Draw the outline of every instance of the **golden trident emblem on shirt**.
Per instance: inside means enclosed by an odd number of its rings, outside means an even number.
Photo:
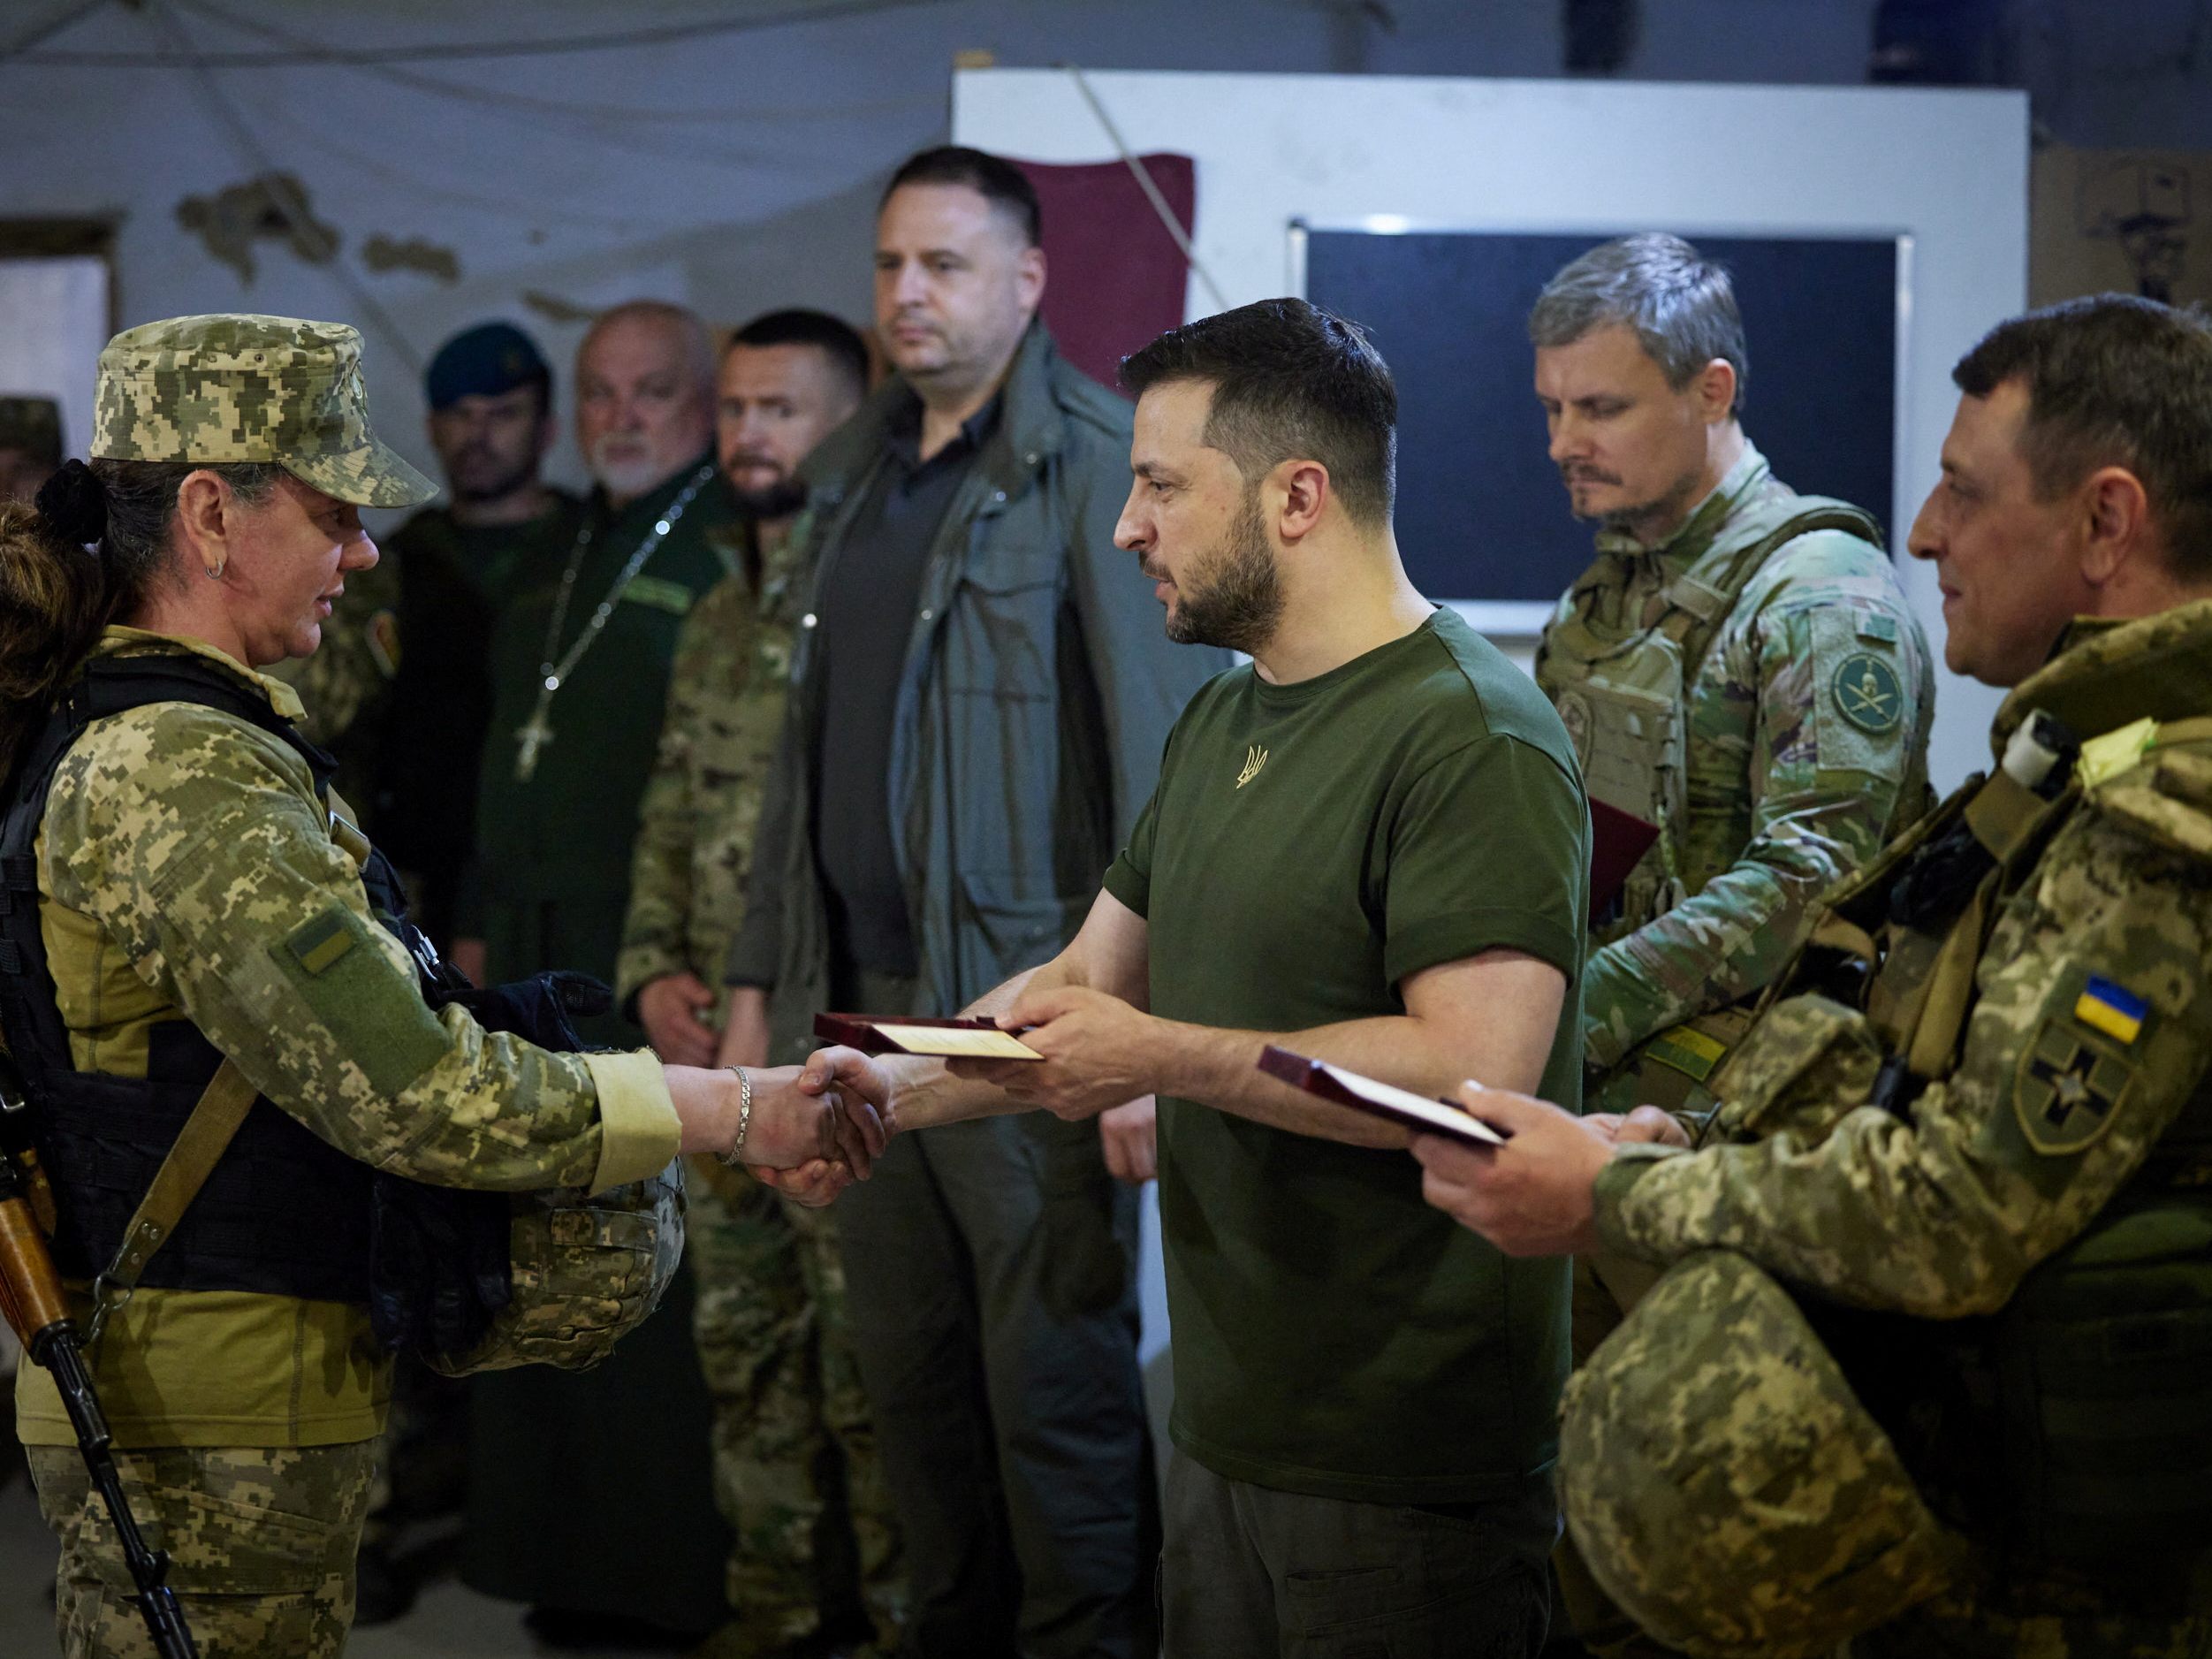
[[[1248,755],[1237,779],[1235,787],[1240,789],[1258,776],[1266,765],[1269,757],[1267,749],[1253,744],[1248,748]]]

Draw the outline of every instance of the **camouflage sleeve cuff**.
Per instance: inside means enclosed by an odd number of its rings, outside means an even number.
[[[1634,934],[1590,951],[1583,974],[1585,1063],[1591,1070],[1610,1069],[1648,1037],[1675,1023],[1684,1013],[1659,986],[1661,974],[1636,958]]]
[[[1631,1191],[1661,1161],[1683,1155],[1685,1149],[1648,1143],[1638,1143],[1620,1146],[1597,1176],[1593,1188],[1594,1224],[1601,1240],[1608,1249],[1637,1259],[1656,1261],[1671,1259],[1670,1253],[1638,1235],[1627,1213]]]
[[[599,1101],[602,1133],[600,1157],[590,1187],[594,1193],[653,1176],[679,1154],[682,1129],[657,1058],[648,1049],[627,1053],[589,1053],[582,1056],[592,1077]]]

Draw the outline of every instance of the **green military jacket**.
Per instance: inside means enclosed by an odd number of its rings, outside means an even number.
[[[1933,658],[1885,552],[1852,535],[1825,529],[1794,537],[1764,558],[1713,630],[1681,711],[1684,816],[1667,841],[1682,897],[1656,918],[1592,948],[1583,985],[1586,1062],[1597,1072],[1615,1067],[1640,1044],[1688,1019],[1757,994],[1790,957],[1818,894],[1866,859],[1926,805],[1925,748],[1934,705]],[[1726,566],[1742,544],[1730,532],[1775,494],[1790,494],[1750,444],[1715,491],[1667,543],[1649,550],[1620,533],[1600,535],[1598,559],[1561,601],[1539,650],[1538,675],[1591,760],[1562,681],[1559,640],[1574,625],[1631,644],[1661,620],[1664,595]],[[1844,671],[1870,662],[1892,695],[1868,705]]]
[[[94,722],[57,772],[36,849],[42,927],[75,1068],[133,1079],[147,1075],[149,1032],[158,1023],[188,1018],[263,1096],[341,1151],[376,1168],[429,1183],[517,1191],[622,1184],[658,1173],[676,1153],[680,1126],[650,1054],[552,1054],[514,1041],[491,1042],[462,1008],[429,1009],[405,949],[371,917],[357,860],[294,750],[255,726],[201,704],[163,702]],[[391,1365],[371,1337],[367,1306],[248,1294],[141,1288],[112,1317],[95,1357],[95,1378],[118,1442],[128,1446],[330,1444],[368,1438],[380,1430]],[[97,649],[116,655],[186,653],[213,662],[293,719],[300,706],[290,689],[196,643],[115,627]],[[19,1424],[27,1443],[70,1444],[74,1434],[45,1369],[26,1365],[18,1378]],[[318,970],[287,945],[305,932],[324,939],[334,920],[353,945]]]
[[[651,773],[678,635],[695,603],[730,570],[716,532],[736,514],[719,475],[711,476],[648,562],[610,606],[606,627],[577,663],[547,711],[551,734],[526,779],[519,764],[521,734],[536,708],[549,631],[567,559],[561,559],[519,593],[495,627],[490,658],[492,704],[477,793],[476,846],[456,905],[455,934],[485,940],[488,975],[494,983],[556,968],[581,970],[612,982],[620,952],[639,805]],[[621,568],[709,459],[703,455],[618,513],[596,495],[587,510],[591,538],[551,655],[558,662],[610,593]],[[614,1014],[582,1023],[588,1040],[627,1045],[640,1039],[635,1026]]]
[[[792,535],[770,557],[748,559],[696,604],[679,635],[660,739],[640,809],[638,834],[631,863],[631,894],[615,981],[625,1007],[653,979],[686,970],[716,985],[741,918],[762,799],[782,724],[798,594],[803,588],[804,535]]]

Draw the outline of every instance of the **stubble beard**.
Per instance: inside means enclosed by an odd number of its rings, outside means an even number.
[[[1596,523],[1601,529],[1625,533],[1639,540],[1649,541],[1653,531],[1669,529],[1680,523],[1689,509],[1700,475],[1694,470],[1684,475],[1658,496],[1641,503],[1590,514],[1573,507],[1572,483],[1570,487],[1570,509],[1579,521]]]
[[[1219,646],[1252,655],[1273,635],[1286,605],[1280,570],[1266,533],[1256,490],[1251,490],[1222,542],[1191,569],[1188,584],[1178,582],[1178,597],[1166,621],[1167,636],[1174,643]]]
[[[535,454],[493,477],[490,483],[462,484],[458,476],[460,468],[456,468],[454,476],[449,477],[449,486],[454,500],[473,504],[480,504],[498,501],[536,483],[538,468]]]

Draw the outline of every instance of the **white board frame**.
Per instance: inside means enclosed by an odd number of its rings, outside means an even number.
[[[1094,71],[1087,79],[1132,149],[1181,151],[1197,162],[1196,249],[1231,306],[1284,293],[1290,222],[1334,224],[1388,213],[1408,224],[1559,232],[1654,227],[1764,236],[1911,237],[1910,278],[1898,342],[1896,493],[1888,509],[1894,551],[1938,474],[1937,453],[1956,402],[1949,368],[1991,324],[2026,308],[2029,112],[2026,95],[2011,90],[1777,87],[1373,76],[1269,75]],[[954,141],[1036,161],[1112,160],[1115,149],[1068,71],[994,69],[954,73]],[[1943,788],[1988,763],[1988,729],[1999,694],[1942,673],[1930,772]],[[1940,597],[1928,567],[1900,557],[1900,578],[1933,643],[1942,639]],[[1194,277],[1187,316],[1214,308]]]
[[[1898,418],[1892,420],[1893,513],[1906,458],[1901,391],[1912,358],[1910,346],[1914,239],[1910,231],[1846,231],[1829,226],[1794,229],[1760,225],[1633,224],[1562,228],[1515,224],[1415,221],[1395,214],[1374,214],[1338,220],[1292,219],[1287,229],[1286,293],[1304,299],[1307,294],[1308,239],[1311,233],[1523,235],[1588,236],[1592,242],[1644,231],[1669,230],[1695,242],[1703,238],[1796,240],[1889,241],[1896,249],[1893,386],[1897,391]],[[1430,596],[1455,609],[1472,628],[1509,646],[1532,646],[1555,607],[1550,603]],[[1891,544],[1902,554],[1896,534]]]

